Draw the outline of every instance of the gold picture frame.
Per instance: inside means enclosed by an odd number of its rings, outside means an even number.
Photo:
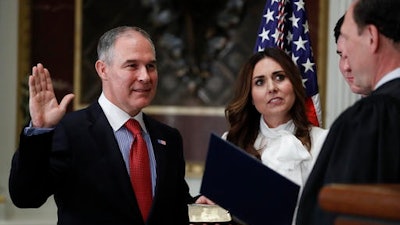
[[[31,68],[30,61],[31,49],[31,30],[30,23],[32,2],[29,0],[19,0],[19,40],[18,63],[18,80],[19,84],[23,83],[26,80]],[[327,36],[328,32],[327,28],[328,10],[328,4],[330,3],[323,0],[319,0],[318,11],[318,56],[316,59],[318,66],[318,78],[321,102],[324,102],[325,96],[326,82]],[[75,24],[74,43],[75,47],[74,52],[74,75],[73,84],[75,96],[73,110],[79,109],[86,106],[82,101],[82,93],[81,72],[80,67],[82,54],[81,50],[82,44],[81,40],[82,34],[82,0],[75,0]],[[146,113],[158,116],[162,116],[170,118],[173,116],[200,116],[212,118],[224,118],[224,106],[218,106],[214,107],[192,106],[188,107],[184,106],[168,106],[154,105],[146,109]],[[20,127],[26,122],[26,115],[23,114],[25,109],[21,109],[21,105],[27,105],[26,98],[27,92],[26,87],[19,85],[17,91],[18,105],[18,117],[17,126]],[[202,172],[202,167],[203,162],[197,162],[196,161],[188,163],[189,173],[193,176],[200,176]],[[322,111],[324,119],[324,104],[322,104]],[[265,3],[265,0],[259,1]]]

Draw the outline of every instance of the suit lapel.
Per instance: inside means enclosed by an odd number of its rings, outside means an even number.
[[[134,193],[130,181],[129,175],[126,169],[125,163],[121,154],[118,143],[114,135],[113,130],[99,104],[95,103],[89,109],[89,120],[93,123],[89,130],[98,144],[99,154],[102,154],[106,162],[104,166],[109,167],[104,169],[108,174],[109,178],[105,181],[110,183],[104,183],[105,200],[115,207],[120,207],[122,212],[123,210],[131,215],[133,210],[140,214],[134,195]]]

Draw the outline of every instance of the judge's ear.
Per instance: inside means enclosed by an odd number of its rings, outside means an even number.
[[[97,72],[97,73],[102,80],[106,80],[108,79],[107,72],[107,66],[105,62],[101,60],[97,60],[95,64],[95,68]]]
[[[372,52],[376,52],[378,50],[379,46],[380,37],[378,28],[374,25],[370,24],[371,25],[367,25],[367,31],[369,35],[369,44]]]

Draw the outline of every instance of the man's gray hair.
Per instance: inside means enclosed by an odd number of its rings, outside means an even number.
[[[112,63],[113,50],[115,42],[118,38],[126,34],[130,31],[134,31],[139,33],[148,40],[152,47],[155,55],[155,53],[156,53],[154,44],[149,34],[144,30],[138,27],[132,26],[121,26],[112,29],[104,33],[100,38],[97,47],[97,51],[98,59],[103,61],[108,64]]]

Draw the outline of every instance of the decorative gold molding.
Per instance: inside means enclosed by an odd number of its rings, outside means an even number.
[[[150,114],[174,115],[181,115],[198,116],[196,115],[203,116],[219,116],[224,117],[224,107],[212,107],[190,106],[161,106],[153,105],[155,106],[150,106],[145,108],[143,111]]]
[[[319,0],[319,11],[318,15],[319,19],[318,28],[318,57],[316,61],[317,65],[319,91],[321,101],[322,119],[325,120],[326,73],[327,69],[327,36],[328,2],[324,0]],[[75,35],[74,70],[74,91],[75,95],[74,106],[74,110],[88,106],[82,104],[81,87],[81,68],[82,58],[81,60],[82,52],[82,21],[83,17],[82,12],[82,0],[75,0]],[[144,111],[151,114],[174,115],[179,115],[224,116],[224,107],[198,107],[190,106],[192,107],[174,106],[160,106],[154,105],[146,108]],[[188,160],[186,167],[186,176],[193,178],[201,178],[204,168],[204,164],[201,162],[189,162]]]
[[[30,72],[30,65],[31,43],[31,18],[31,0],[19,0],[18,25],[18,46],[17,79],[17,118],[16,125],[17,123],[16,136],[16,145],[18,142],[18,140],[20,129],[24,124],[26,119],[26,115],[27,111],[22,107],[28,104],[28,100],[26,99],[28,95],[28,89],[23,86],[24,83],[28,84],[27,83]]]
[[[318,75],[319,91],[321,103],[322,116],[323,126],[324,126],[326,106],[326,97],[327,63],[327,48],[328,42],[327,44],[328,37],[327,39],[328,31],[328,15],[329,1],[323,0],[319,0],[319,13],[318,18],[319,16],[318,37],[318,56],[317,63],[318,67],[317,71]]]
[[[80,66],[82,62],[81,58],[82,54],[81,41],[82,43],[82,0],[75,0],[75,23],[74,44],[74,80],[74,91],[75,95],[74,104],[74,110],[76,110],[85,107],[85,106],[81,104],[81,98],[82,100],[81,91],[81,68]]]
[[[204,171],[204,163],[194,162],[186,162],[186,177],[190,178],[201,179],[202,176]]]

